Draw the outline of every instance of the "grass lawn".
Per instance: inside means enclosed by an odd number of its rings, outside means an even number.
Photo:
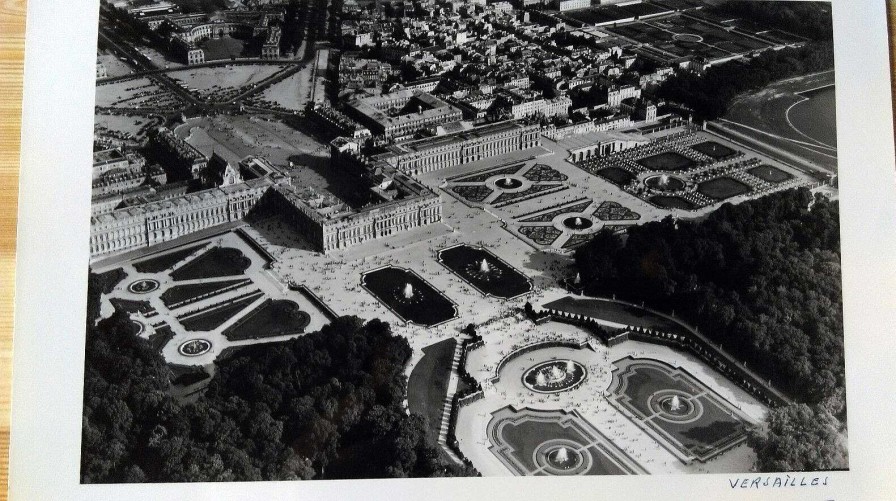
[[[596,171],[596,174],[604,178],[617,185],[623,186],[629,183],[635,176],[626,170],[616,167],[608,167]]]
[[[680,197],[674,196],[654,196],[649,199],[650,202],[662,208],[671,209],[677,209],[690,210],[695,208],[694,204]]]
[[[665,152],[639,159],[637,163],[650,170],[657,171],[677,171],[689,169],[696,165],[696,162],[674,151]]]
[[[164,347],[175,335],[170,326],[166,325],[156,328],[155,333],[149,336],[148,340],[154,351],[160,354]]]
[[[777,183],[792,179],[794,176],[787,172],[772,166],[765,165],[762,165],[752,168],[746,172],[767,182]]]
[[[224,331],[225,338],[232,341],[247,339],[253,339],[301,333],[310,322],[310,315],[306,312],[302,311],[296,303],[288,300],[267,300],[235,324]]]
[[[184,328],[189,331],[210,331],[220,326],[260,297],[261,293],[259,290],[258,293],[241,299],[220,308],[208,310],[188,318],[184,319],[179,319]]]
[[[723,200],[735,196],[751,192],[751,190],[749,186],[732,178],[726,177],[717,178],[698,184],[698,191],[707,196],[719,200]]]
[[[579,298],[568,296],[555,301],[542,305],[546,308],[603,319],[612,322],[682,334],[687,331],[676,322],[641,308],[607,300],[584,298]]]
[[[426,433],[433,444],[437,442],[444,405],[444,400],[447,393],[450,371],[456,344],[456,340],[451,338],[423,348],[424,355],[411,372],[408,382],[408,406],[410,411],[422,415],[426,420],[427,424]]]
[[[138,262],[133,265],[136,270],[141,273],[158,273],[164,271],[202,247],[202,245],[196,245],[184,248],[165,254]]]
[[[154,309],[148,301],[139,301],[116,298],[110,298],[110,302],[114,306],[116,310],[121,310],[128,313],[147,313]]]
[[[725,158],[738,152],[724,145],[714,141],[705,141],[707,142],[698,143],[691,146],[692,149],[711,157],[715,159],[720,159]]]
[[[252,262],[238,249],[223,247],[215,247],[179,268],[170,274],[175,281],[241,275],[249,266]]]
[[[109,294],[127,275],[121,267],[116,269],[112,270],[96,275],[99,288],[103,294]]]
[[[248,282],[248,279],[237,279],[207,283],[200,283],[174,286],[165,291],[160,298],[166,306],[170,307],[175,304],[205,295],[232,285],[242,282]]]

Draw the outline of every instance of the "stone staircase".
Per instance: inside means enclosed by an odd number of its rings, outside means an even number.
[[[458,464],[462,464],[461,460],[447,444],[447,437],[450,420],[452,404],[454,396],[457,390],[459,378],[458,374],[458,370],[461,357],[463,344],[461,339],[456,343],[451,367],[448,389],[445,396],[438,439],[438,443],[450,458]]]

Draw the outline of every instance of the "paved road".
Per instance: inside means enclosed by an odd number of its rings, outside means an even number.
[[[129,60],[129,64],[133,65],[137,71],[132,74],[119,77],[97,80],[99,84],[126,80],[143,76],[151,79],[186,103],[185,108],[192,108],[196,111],[206,114],[238,110],[240,101],[257,94],[295,74],[314,62],[314,58],[306,57],[299,61],[288,59],[245,59],[237,61],[220,61],[175,68],[162,69],[158,68],[140,52],[118,41],[116,34],[111,30],[101,27],[98,35],[116,54]],[[256,84],[251,88],[224,102],[210,103],[196,97],[171,78],[167,73],[187,69],[237,64],[285,64],[291,65],[287,69],[280,71]],[[172,110],[164,108],[146,107],[144,108],[110,108],[108,109],[143,114],[152,113],[167,116],[178,115],[184,109]],[[252,109],[270,113],[282,113],[260,108]]]

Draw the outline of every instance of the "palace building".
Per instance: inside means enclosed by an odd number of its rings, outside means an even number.
[[[221,224],[241,219],[252,209],[261,197],[276,182],[269,177],[242,183],[193,193],[170,199],[117,210],[91,218],[90,252],[93,257],[149,246],[170,240]]]
[[[538,125],[522,121],[511,120],[444,135],[426,138],[390,146],[388,154],[384,155],[384,159],[391,165],[406,173],[423,173],[472,162],[490,157],[540,146],[540,130]]]
[[[324,253],[442,221],[442,202],[438,195],[402,173],[387,169],[370,178],[376,183],[369,187],[377,202],[357,210],[331,195],[295,185],[288,169],[277,169],[258,178],[163,200],[158,200],[97,215],[91,219],[90,251],[93,258],[157,244],[219,225],[240,220],[252,211],[281,215],[294,225],[295,229],[319,250]],[[259,159],[246,159],[250,163]]]

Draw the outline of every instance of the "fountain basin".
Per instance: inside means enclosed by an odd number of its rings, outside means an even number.
[[[573,469],[582,463],[583,459],[582,454],[577,451],[564,446],[560,446],[554,450],[548,451],[545,455],[545,459],[547,463],[555,468],[566,470]]]
[[[680,178],[674,176],[670,176],[666,174],[658,175],[649,177],[644,180],[644,184],[649,188],[655,191],[664,192],[672,192],[681,190],[686,186],[685,182]]]
[[[210,350],[212,346],[211,342],[205,339],[192,339],[181,344],[178,349],[179,353],[185,356],[198,356],[206,353]]]
[[[522,379],[524,386],[530,390],[539,393],[556,393],[573,389],[582,383],[587,375],[587,371],[583,365],[573,360],[552,360],[535,365],[524,372]]]
[[[455,305],[445,296],[426,281],[410,270],[389,266],[362,274],[361,285],[394,313],[404,321],[426,326],[434,326],[454,318],[458,314]]]
[[[439,262],[483,294],[505,299],[513,298],[531,292],[531,283],[527,277],[486,249],[465,245],[458,245],[439,251],[438,258]]]
[[[579,231],[588,229],[592,227],[593,223],[591,219],[587,217],[583,216],[576,216],[572,217],[568,217],[563,220],[563,225],[570,229]]]
[[[656,417],[667,422],[682,423],[688,423],[699,419],[703,413],[703,406],[698,398],[678,389],[673,389],[669,389],[659,390],[649,397],[648,402],[649,410],[655,413]]]
[[[141,279],[129,284],[128,289],[130,292],[138,294],[145,294],[154,291],[158,289],[160,285],[159,281],[152,279]]]
[[[523,182],[519,179],[511,177],[502,177],[495,182],[496,186],[502,189],[514,189],[519,188],[523,186]]]

